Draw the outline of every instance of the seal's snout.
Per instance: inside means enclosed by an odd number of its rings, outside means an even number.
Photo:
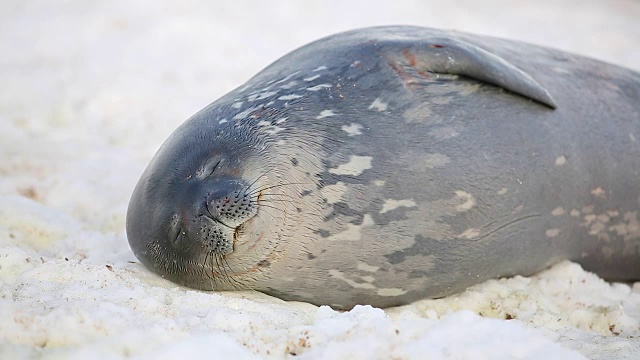
[[[253,216],[256,211],[255,201],[252,198],[247,186],[242,181],[228,181],[221,184],[208,194],[206,201],[206,209],[208,213],[213,219],[221,222],[230,227],[237,227]]]
[[[195,212],[182,214],[182,226],[185,230],[185,234],[192,243],[198,244],[214,254],[225,255],[233,252],[234,243],[242,230],[243,224],[257,214],[257,203],[247,184],[243,181],[238,179],[216,179],[193,189],[192,202],[198,202],[194,199],[200,196],[200,206],[194,207]]]

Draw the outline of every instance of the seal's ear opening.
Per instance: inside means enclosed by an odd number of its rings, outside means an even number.
[[[419,44],[406,44],[399,53],[396,46],[390,46],[387,50],[392,62],[392,67],[400,66],[414,68],[416,71],[408,72],[414,76],[424,76],[425,73],[459,75],[492,84],[545,105],[553,109],[557,107],[549,92],[528,74],[506,60],[477,46],[460,40],[449,38],[433,38]]]

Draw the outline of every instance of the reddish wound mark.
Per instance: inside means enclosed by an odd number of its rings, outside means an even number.
[[[411,88],[418,82],[416,74],[420,76],[425,79],[430,79],[430,73],[427,71],[420,71],[410,70],[407,73],[406,65],[402,64],[388,63],[400,79],[405,87]],[[415,62],[415,56],[411,55]]]
[[[403,49],[402,51],[403,55],[408,62],[410,64],[408,65],[412,67],[416,66],[417,62],[415,55],[416,54],[411,53],[408,49]]]
[[[444,46],[439,44],[432,44],[428,46],[431,48],[444,48]]]
[[[418,78],[428,79],[427,80],[431,79],[431,73],[422,66],[418,66],[417,56],[408,49],[403,49],[402,52],[404,58],[407,62],[406,64],[402,63],[398,64],[390,63],[390,65],[406,87],[410,87],[422,81]],[[434,44],[429,47],[442,47],[444,46]]]
[[[391,63],[389,64],[400,79],[405,87],[409,87],[414,81],[410,74],[407,74],[406,72],[401,65]]]

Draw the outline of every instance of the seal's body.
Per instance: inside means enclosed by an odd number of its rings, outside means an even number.
[[[286,299],[349,308],[359,303],[390,307],[426,297],[442,297],[487,279],[518,274],[529,275],[563,259],[571,259],[609,279],[640,279],[640,75],[630,70],[554,50],[506,40],[413,27],[384,27],[358,30],[325,38],[290,53],[232,92],[203,109],[179,127],[154,156],[133,193],[127,217],[127,234],[134,253],[147,267],[178,283],[204,290],[254,289]]]

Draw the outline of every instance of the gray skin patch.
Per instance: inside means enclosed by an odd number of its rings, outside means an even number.
[[[127,235],[133,252],[147,268],[180,284],[207,290],[253,289],[283,298],[348,309],[355,305],[394,306],[424,298],[446,296],[488,279],[519,274],[529,275],[566,258],[608,279],[640,279],[640,239],[639,200],[640,144],[635,138],[640,131],[640,75],[630,70],[554,50],[506,40],[416,27],[379,27],[338,34],[300,48],[275,62],[242,86],[203,109],[179,127],[159,149],[134,190],[127,215]],[[207,206],[220,205],[219,211]]]

